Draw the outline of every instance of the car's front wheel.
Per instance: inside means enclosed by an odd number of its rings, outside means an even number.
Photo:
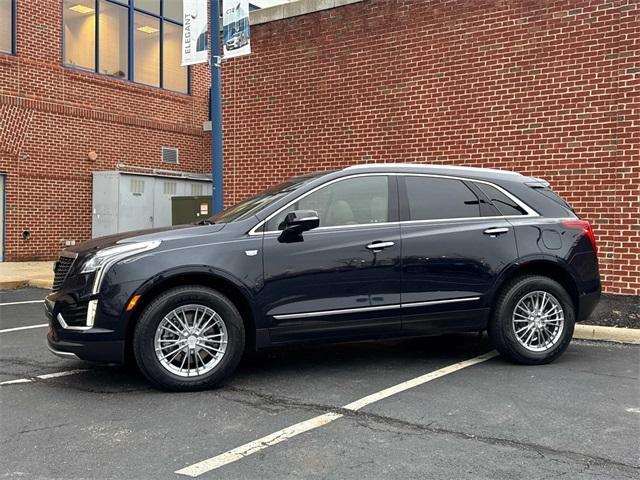
[[[558,282],[543,276],[526,276],[515,279],[504,288],[498,298],[489,323],[489,336],[494,346],[502,355],[515,362],[529,365],[549,363],[559,357],[567,348],[572,338],[575,321],[574,305],[568,293]]]
[[[231,301],[217,291],[200,286],[185,286],[171,289],[154,299],[144,310],[136,326],[133,339],[134,355],[137,363],[144,375],[156,386],[163,389],[177,391],[201,390],[212,387],[234,371],[243,354],[245,335],[243,321],[238,311]]]

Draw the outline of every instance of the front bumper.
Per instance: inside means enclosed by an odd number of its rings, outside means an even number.
[[[48,349],[55,355],[64,358],[75,358],[92,362],[121,364],[125,362],[125,341],[119,338],[117,333],[109,329],[92,327],[80,329],[76,328],[71,328],[67,325],[63,326],[64,320],[57,318],[56,302],[47,297],[44,302],[45,314],[50,327],[47,336]]]

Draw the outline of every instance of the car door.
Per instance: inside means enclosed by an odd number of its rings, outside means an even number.
[[[405,175],[400,178],[400,216],[401,220],[403,285],[402,292],[403,332],[410,334],[421,334],[433,331],[480,328],[485,326],[489,310],[489,295],[500,272],[517,258],[515,234],[508,221],[494,209],[472,183],[455,178],[421,175]]]
[[[400,235],[398,217],[396,177],[372,173],[334,180],[309,192],[282,209],[265,223],[263,239],[264,265],[264,286],[260,296],[262,312],[271,326],[269,332],[272,342],[327,338],[365,337],[400,330],[400,296],[401,282],[400,259]],[[313,210],[319,213],[320,227],[303,233],[296,241],[284,239],[280,232],[285,215],[293,210]]]

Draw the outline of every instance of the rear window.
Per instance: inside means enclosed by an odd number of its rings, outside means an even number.
[[[528,213],[512,199],[493,186],[487,184],[475,183],[475,184],[488,198],[491,201],[492,205],[496,207],[500,213],[504,216],[526,215]]]
[[[474,192],[461,181],[457,180],[428,177],[419,177],[407,176],[405,178],[409,208],[409,220],[426,220],[480,217],[480,203]]]
[[[561,197],[549,187],[532,187],[537,191],[546,197],[550,199],[562,207],[568,210],[572,213],[575,214],[574,210],[569,203],[568,203]]]

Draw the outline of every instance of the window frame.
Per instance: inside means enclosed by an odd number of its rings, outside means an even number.
[[[186,93],[164,87],[164,23],[168,22],[182,29],[183,23],[164,16],[164,4],[166,0],[160,0],[160,13],[158,14],[136,7],[135,0],[102,0],[108,3],[127,9],[127,18],[128,22],[127,31],[127,52],[128,56],[127,67],[127,76],[123,78],[100,73],[99,36],[99,30],[100,0],[92,0],[94,4],[95,25],[94,56],[94,69],[83,68],[65,63],[64,50],[65,43],[64,14],[64,2],[61,2],[62,41],[61,46],[61,59],[63,67],[119,81],[124,81],[181,95],[192,95],[192,75],[191,66],[187,66],[187,86]],[[159,21],[159,86],[146,84],[135,80],[134,70],[135,66],[134,49],[134,18],[136,12],[150,16]],[[14,5],[17,0],[12,0]]]
[[[0,50],[0,55],[6,55],[17,56],[17,0],[10,0],[11,18],[10,26],[11,32],[10,30],[11,35],[10,50],[8,51]]]
[[[450,222],[482,221],[494,219],[517,218],[539,217],[540,215],[531,207],[499,185],[489,181],[463,177],[459,177],[447,175],[409,173],[400,173],[401,178],[400,183],[400,224],[407,224],[452,223]],[[408,205],[409,202],[404,177],[423,177],[438,178],[452,180],[457,180],[465,184],[478,199],[480,203],[480,215],[475,217],[456,217],[437,219],[410,220]],[[485,184],[495,188],[512,200],[527,212],[523,215],[502,215],[498,210],[496,215],[485,215],[486,210],[482,208],[482,201],[485,197],[482,191],[478,192],[479,189],[474,186],[475,183]],[[495,208],[489,201],[492,209]]]
[[[350,230],[356,228],[375,228],[383,226],[398,225],[398,191],[397,182],[394,174],[385,172],[378,172],[374,173],[352,175],[336,178],[317,186],[293,199],[272,213],[253,227],[249,232],[250,236],[256,235],[275,234],[279,235],[283,232],[279,230],[262,231],[270,221],[284,210],[290,207],[304,198],[321,189],[329,186],[335,183],[355,178],[378,176],[383,176],[387,177],[388,187],[388,200],[389,206],[388,210],[389,222],[384,222],[334,226],[317,227],[312,231],[339,230]]]

